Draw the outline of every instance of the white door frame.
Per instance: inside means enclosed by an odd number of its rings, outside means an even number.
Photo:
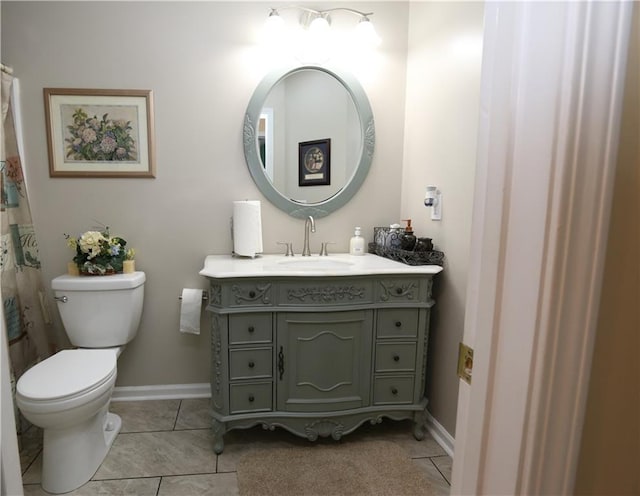
[[[487,2],[486,11],[478,152],[464,341],[475,349],[472,385],[460,384],[451,494],[572,494],[579,451],[599,299],[613,185],[632,2]]]

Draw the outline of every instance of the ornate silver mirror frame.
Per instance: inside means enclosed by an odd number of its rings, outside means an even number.
[[[364,181],[371,165],[375,142],[375,128],[372,110],[364,89],[353,75],[334,69],[329,69],[323,66],[306,65],[289,67],[271,72],[259,83],[249,103],[244,120],[244,134],[243,138],[245,158],[251,175],[258,188],[270,202],[293,217],[304,218],[311,215],[317,218],[324,217],[345,205],[356,193]],[[299,70],[315,70],[322,71],[338,80],[351,95],[359,116],[362,148],[358,164],[351,178],[341,190],[331,197],[319,202],[306,204],[289,199],[277,190],[264,172],[264,167],[258,151],[257,136],[257,128],[264,103],[269,93],[276,84],[289,75]]]

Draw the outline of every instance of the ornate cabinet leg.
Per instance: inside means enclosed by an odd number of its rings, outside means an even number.
[[[224,442],[223,437],[226,432],[225,424],[215,419],[212,419],[212,424],[213,442],[214,440],[213,447],[215,454],[222,454],[224,447]]]
[[[414,419],[413,434],[415,439],[419,441],[423,440],[425,437],[426,426],[427,420],[426,410],[427,409],[414,413]]]

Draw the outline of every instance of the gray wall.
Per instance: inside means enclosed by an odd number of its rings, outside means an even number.
[[[402,192],[401,218],[412,218],[416,234],[433,238],[436,248],[445,252],[445,269],[435,284],[437,303],[432,314],[427,387],[430,412],[452,435],[455,431],[458,385],[456,370],[458,346],[463,334],[469,251],[479,109],[480,75],[483,29],[483,4],[478,2],[417,2],[411,4],[410,15],[405,137],[405,156]],[[430,220],[431,210],[423,206],[426,185],[436,185],[443,193],[442,221]]]
[[[109,225],[113,233],[123,236],[137,251],[137,267],[147,273],[145,308],[138,337],[128,345],[119,362],[118,386],[208,382],[208,331],[197,337],[178,333],[180,292],[183,287],[205,287],[205,281],[199,274],[205,255],[231,253],[229,222],[233,199],[262,199],[245,166],[242,144],[242,120],[251,94],[264,73],[254,52],[255,37],[270,9],[265,3],[197,2],[2,2],[2,59],[20,79],[26,153],[24,159],[45,281],[63,273],[71,256],[62,233],[78,233],[100,222]],[[155,179],[74,179],[49,178],[42,91],[43,87],[153,89],[155,101],[157,175]],[[378,31],[385,41],[379,55],[378,76],[363,83],[375,111],[378,139],[370,175],[352,202],[328,219],[320,219],[310,245],[316,254],[322,241],[336,241],[335,251],[347,251],[354,225],[361,225],[368,234],[374,225],[387,224],[399,218],[404,108],[399,104],[405,97],[407,5],[385,3],[359,6],[375,12]],[[278,240],[293,241],[298,252],[302,249],[303,223],[282,213],[264,200],[262,207],[265,252],[279,252]]]
[[[304,224],[272,207],[256,189],[245,166],[242,145],[242,119],[253,90],[269,66],[256,50],[256,36],[268,12],[269,4],[254,2],[2,2],[2,62],[13,67],[21,85],[26,154],[24,160],[45,282],[64,272],[71,255],[62,233],[78,233],[102,222],[137,249],[137,268],[147,273],[145,308],[139,333],[120,358],[118,386],[207,383],[209,366],[208,321],[204,315],[202,336],[179,334],[179,293],[183,287],[206,287],[198,273],[206,255],[230,253],[229,221],[233,199],[261,199],[265,252],[278,253],[277,241],[293,241],[297,252],[301,250]],[[334,250],[345,252],[355,224],[363,227],[364,236],[371,239],[373,226],[390,224],[411,215],[420,234],[431,235],[447,255],[447,266],[437,290],[438,301],[430,360],[430,407],[437,420],[453,434],[457,393],[454,348],[462,331],[473,167],[469,153],[475,148],[474,103],[479,87],[479,55],[471,57],[467,69],[443,70],[443,64],[426,56],[424,50],[442,49],[419,35],[435,29],[441,42],[458,37],[460,27],[482,30],[480,4],[381,2],[357,2],[357,9],[376,12],[373,19],[383,42],[371,59],[357,61],[351,68],[361,82],[371,102],[376,123],[376,146],[372,168],[363,186],[350,203],[326,219],[319,219],[310,245],[317,254],[321,241],[335,241]],[[71,179],[49,178],[42,92],[43,87],[153,89],[155,101],[157,175],[155,179]],[[425,186],[432,181],[445,188],[444,221],[435,229],[427,219],[428,211],[421,204]],[[432,75],[451,88],[439,106],[434,104],[442,95],[437,87],[426,84],[422,71],[431,67]],[[439,160],[447,148],[461,152],[460,159]],[[460,129],[453,118],[469,106]],[[64,342],[64,333],[54,310],[58,338]],[[316,8],[354,5],[317,2]],[[351,23],[335,16],[334,27]],[[424,161],[423,152],[432,148],[430,161]]]

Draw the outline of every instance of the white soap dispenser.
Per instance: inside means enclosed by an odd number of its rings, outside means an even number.
[[[353,236],[350,241],[350,255],[365,255],[365,241],[361,234],[361,227],[355,227],[355,232]]]

